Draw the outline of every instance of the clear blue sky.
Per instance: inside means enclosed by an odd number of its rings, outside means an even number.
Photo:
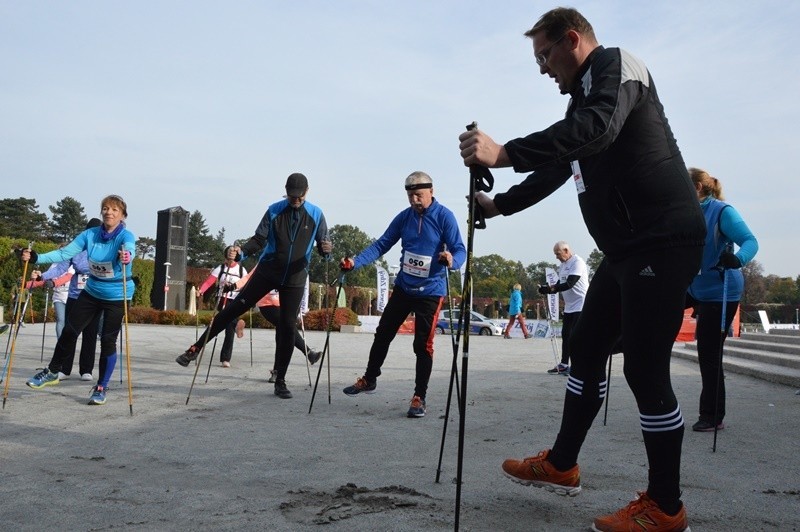
[[[457,136],[473,119],[499,143],[543,128],[562,117],[567,104],[551,80],[538,74],[529,40],[521,36],[550,5],[525,1],[241,1],[0,1],[0,171],[3,198],[35,197],[42,213],[66,195],[78,199],[93,217],[104,194],[123,195],[129,204],[129,226],[137,235],[155,237],[156,211],[175,206],[203,213],[213,234],[224,227],[228,241],[251,236],[267,205],[281,198],[286,175],[303,171],[312,183],[308,199],[324,209],[329,225],[351,224],[378,238],[396,212],[407,206],[402,179],[413,170],[426,170],[434,179],[436,197],[465,221],[468,178],[458,154]],[[603,0],[572,3],[588,17],[603,45],[624,47],[648,64],[687,164],[705,168],[722,180],[728,200],[739,210],[761,243],[758,259],[767,274],[796,277],[800,272],[797,231],[800,193],[795,159],[800,147],[800,61],[794,44],[800,1],[688,1],[652,2]],[[476,232],[475,255],[497,254],[525,263],[553,260],[552,243],[566,239],[585,258],[595,246],[581,219],[573,187],[565,186],[545,201],[513,217],[490,220],[488,230]],[[524,177],[508,169],[494,171],[497,191],[503,191]],[[398,262],[399,249],[386,256],[390,264]]]

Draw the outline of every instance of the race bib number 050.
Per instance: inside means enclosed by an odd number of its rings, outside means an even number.
[[[423,256],[408,252],[405,252],[404,256],[403,271],[410,275],[423,278],[428,278],[430,273],[430,268],[432,260],[432,256]]]

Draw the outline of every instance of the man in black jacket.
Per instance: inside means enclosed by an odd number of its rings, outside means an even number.
[[[663,112],[652,78],[642,61],[622,49],[600,47],[589,22],[575,9],[556,8],[543,15],[525,35],[530,38],[540,73],[554,79],[562,93],[571,97],[565,118],[541,131],[499,145],[477,128],[458,137],[464,164],[514,168],[518,172],[532,172],[525,180],[492,198],[482,192],[475,195],[486,216],[510,215],[538,203],[572,177],[587,228],[605,257],[590,284],[581,316],[571,336],[572,373],[568,379],[561,427],[553,447],[525,460],[505,460],[502,471],[513,480],[566,495],[575,495],[581,490],[577,458],[584,439],[603,402],[606,390],[605,363],[621,333],[625,348],[625,375],[637,401],[649,466],[648,489],[622,511],[595,519],[594,530],[627,530],[642,519],[653,522],[656,530],[682,530],[688,527],[685,508],[680,500],[680,458],[684,427],[680,408],[671,386],[669,368],[672,345],[681,324],[685,291],[699,267],[705,233],[703,218],[683,160]]]
[[[305,200],[309,186],[306,176],[295,172],[287,178],[284,199],[269,206],[254,234],[241,248],[243,256],[236,260],[261,252],[257,267],[245,286],[240,291],[237,297],[214,317],[210,331],[204,332],[194,344],[176,358],[176,362],[184,367],[197,357],[205,342],[219,334],[230,321],[240,316],[271,290],[277,289],[280,297],[280,317],[277,327],[275,396],[285,399],[293,397],[285,382],[285,377],[294,347],[293,343],[296,331],[296,321],[304,290],[312,250],[316,247],[321,255],[329,256],[332,250],[325,218],[320,208]],[[236,287],[235,283],[227,283],[222,288],[223,292],[234,291]]]

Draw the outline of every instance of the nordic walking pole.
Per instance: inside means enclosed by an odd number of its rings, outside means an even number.
[[[252,306],[248,309],[249,319],[249,336],[250,350],[251,368],[253,365],[253,343],[252,320]]]
[[[304,342],[305,348],[305,358],[307,371],[309,382],[309,387],[313,386],[310,373],[310,364],[308,358],[309,349],[305,337],[305,332],[303,315],[301,310],[299,314],[301,326],[302,336]]]
[[[12,322],[6,325],[7,331],[8,331],[7,344],[5,349],[4,358],[7,359],[9,354],[9,350],[11,341],[11,337],[15,329],[15,325],[12,318]],[[18,295],[15,290],[13,297],[12,308],[16,309],[17,305]]]
[[[122,368],[123,370],[122,360],[118,358],[119,364],[120,386],[123,382],[123,373]],[[123,352],[123,336],[124,336],[121,332],[119,339],[119,353]]]
[[[208,382],[210,375],[210,370],[213,363],[215,351],[217,343],[217,337],[214,337],[214,342],[212,346],[212,350],[211,355],[209,359],[209,361],[206,378],[205,379],[205,383],[209,383]]]
[[[221,287],[218,288],[212,316],[205,332],[203,345],[197,358],[195,370],[185,404],[188,405],[190,398],[200,365],[210,333],[212,327],[217,314],[217,309],[219,298],[221,295]],[[212,358],[213,360],[213,353]]]
[[[608,405],[610,397],[610,389],[611,373],[613,357],[613,353],[609,355],[608,368],[608,372],[606,384],[605,408],[603,424],[605,427],[607,422],[608,409]]]
[[[440,478],[442,461],[446,436],[447,427],[449,419],[450,408],[453,388],[455,383],[457,404],[460,406],[460,393],[458,385],[458,353],[459,337],[461,330],[463,311],[459,313],[459,326],[457,335],[454,335],[452,301],[450,295],[449,268],[446,271],[446,287],[448,304],[450,333],[453,352],[453,356],[449,386],[444,419],[444,423],[441,440],[439,458],[435,482],[439,484]],[[444,251],[447,251],[447,247],[444,243]]]
[[[487,192],[492,190],[494,180],[488,168],[477,165],[470,165],[470,179],[468,206],[468,221],[467,255],[462,295],[462,307],[472,298],[472,258],[474,243],[474,229],[484,229],[486,225],[482,211],[475,198],[476,192],[480,191]],[[459,431],[456,488],[455,531],[459,529],[464,446],[464,436],[466,416],[469,349],[469,334],[464,334],[461,381],[461,401],[459,421]],[[477,128],[477,123],[473,122],[466,127],[468,131]],[[459,320],[464,319],[463,313]],[[465,321],[465,327],[470,322]]]
[[[727,334],[727,298],[728,288],[727,284],[728,278],[728,269],[724,268],[722,276],[723,278],[723,290],[721,312],[720,339],[719,355],[715,390],[714,425],[714,435],[712,448],[712,452],[716,452],[716,448],[718,428],[719,424],[717,420],[719,403],[719,391],[721,379],[723,361],[724,341]]]
[[[9,355],[3,377],[5,381],[4,384],[2,409],[5,408],[9,387],[15,349],[17,335],[15,334],[11,342],[11,346]],[[25,282],[29,263],[29,259],[23,262],[23,271],[21,281],[21,283],[18,294],[24,294]],[[23,318],[19,315],[21,304],[21,297],[18,297],[14,319],[14,323],[17,323],[17,334],[19,327],[17,320]],[[27,249],[30,251],[32,247],[32,243],[30,241]]]
[[[225,266],[224,270],[221,268],[218,280],[220,295],[222,299],[222,309],[225,308],[228,298],[224,296],[224,294],[222,290],[227,281],[226,280],[230,275],[230,266]],[[205,383],[208,383],[211,367],[213,363],[215,350],[217,343],[217,337],[215,337],[210,359],[209,357],[209,361]],[[217,307],[219,304],[219,298],[217,301]]]
[[[344,272],[339,275],[338,281],[339,285],[334,303],[330,315],[327,326],[326,339],[323,349],[321,360],[313,390],[308,413],[310,414],[313,407],[315,397],[324,362],[329,351],[330,336],[333,326],[335,316],[335,312],[337,308],[339,296],[343,288],[344,282]],[[329,382],[330,380],[330,363],[328,360],[328,366]],[[329,405],[330,403],[330,392],[329,390]]]
[[[43,322],[42,342],[41,349],[41,353],[40,362],[43,362],[44,347],[45,339],[45,335],[48,316],[49,302],[49,296],[50,292],[45,285],[45,302]]]
[[[129,339],[128,330],[128,307],[126,269],[127,264],[121,262],[123,294],[123,307],[125,346],[126,367],[130,415],[133,416],[133,406],[132,383],[131,372]],[[125,252],[124,245],[120,249],[121,252]]]

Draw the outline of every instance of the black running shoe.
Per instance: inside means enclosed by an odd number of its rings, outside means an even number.
[[[715,429],[715,425],[708,421],[703,420],[699,420],[692,426],[692,430],[698,432],[713,432]],[[717,430],[723,430],[725,427],[724,423],[721,420],[716,427]]]
[[[274,394],[280,398],[284,399],[288,399],[293,397],[291,392],[288,389],[286,385],[285,380],[281,379],[275,381]]]
[[[175,359],[178,364],[184,367],[188,366],[190,362],[194,361],[198,355],[198,349],[193,345],[182,354]]]
[[[322,354],[321,352],[310,349],[309,348],[307,357],[310,364],[312,365],[314,364],[321,358]]]

